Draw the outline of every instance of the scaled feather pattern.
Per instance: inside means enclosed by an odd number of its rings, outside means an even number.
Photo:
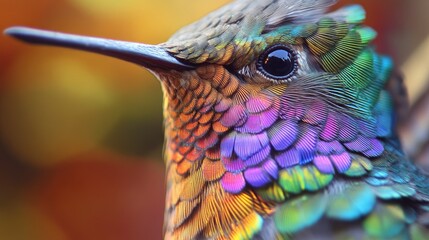
[[[167,183],[166,220],[165,227],[166,238],[177,239],[318,239],[331,239],[349,237],[356,239],[416,239],[429,233],[423,220],[427,215],[429,196],[429,179],[403,153],[395,132],[395,111],[391,94],[385,86],[391,78],[393,63],[389,57],[378,54],[370,45],[377,33],[364,25],[365,11],[360,5],[352,5],[327,14],[327,10],[335,1],[292,0],[270,0],[258,1],[242,0],[234,2],[181,30],[162,46],[178,59],[196,66],[196,70],[159,72],[166,99],[165,108]],[[298,67],[293,77],[283,82],[272,81],[258,71],[255,66],[258,58],[268,47],[280,44],[287,46],[297,54]]]

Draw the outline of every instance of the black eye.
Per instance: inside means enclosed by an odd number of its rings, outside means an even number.
[[[292,76],[296,70],[297,64],[295,53],[289,48],[285,46],[281,45],[277,45],[272,47],[271,47],[264,52],[259,58],[257,64],[257,69],[265,76],[272,79],[277,80],[285,80]]]

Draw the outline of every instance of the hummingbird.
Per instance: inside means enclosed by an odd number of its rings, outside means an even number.
[[[143,66],[158,78],[164,93],[166,192],[164,239],[426,239],[429,233],[429,176],[411,161],[403,151],[396,130],[398,99],[403,99],[403,83],[393,72],[394,62],[387,56],[379,54],[371,44],[377,34],[372,28],[364,25],[366,13],[360,5],[347,6],[334,11],[329,10],[336,0],[237,0],[217,10],[198,21],[180,30],[164,43],[152,45],[58,33],[21,27],[13,27],[6,30],[6,34],[29,43],[54,45],[78,49],[107,55]]]

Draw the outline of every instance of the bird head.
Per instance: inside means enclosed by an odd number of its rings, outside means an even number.
[[[249,225],[245,231],[248,236],[256,233],[261,224],[261,217],[271,213],[275,202],[284,200],[286,195],[318,190],[327,186],[336,175],[361,176],[371,169],[371,159],[379,157],[385,152],[383,141],[394,136],[391,97],[385,88],[392,66],[390,58],[377,54],[370,44],[376,36],[375,31],[363,25],[365,12],[360,5],[354,5],[327,12],[334,0],[238,0],[208,15],[202,19],[180,30],[166,42],[158,45],[149,45],[56,33],[19,27],[6,30],[6,34],[28,42],[75,48],[111,56],[141,65],[158,77],[164,91],[164,102],[167,176],[166,233],[171,236],[194,237],[202,234],[208,238],[217,232],[244,234],[231,228],[235,223],[245,221]],[[215,204],[228,198],[230,205]],[[215,219],[224,219],[221,223]]]

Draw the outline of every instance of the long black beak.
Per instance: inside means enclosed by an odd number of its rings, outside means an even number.
[[[149,68],[156,68],[182,70],[188,70],[196,67],[179,61],[164,50],[161,46],[121,41],[99,38],[60,33],[35,29],[24,27],[12,27],[5,30],[5,34],[9,35],[16,38],[29,43],[38,44],[51,45],[71,48],[88,51],[110,56],[140,65]]]

